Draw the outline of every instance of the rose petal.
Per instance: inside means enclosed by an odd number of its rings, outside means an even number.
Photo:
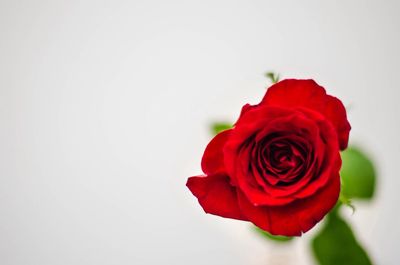
[[[227,130],[221,132],[214,137],[207,146],[203,155],[201,163],[202,169],[205,174],[210,175],[218,173],[222,173],[226,171],[225,168],[223,154],[223,148],[231,133],[231,129]]]
[[[200,204],[203,208],[206,213],[217,215],[224,217],[236,219],[241,220],[247,220],[242,214],[239,208],[237,199],[236,188],[230,185],[230,181],[228,176],[224,175],[215,175],[211,176],[198,176],[190,177],[187,182],[186,186],[188,187],[195,197],[197,197]]]
[[[341,101],[336,98],[326,94],[325,89],[317,84],[314,80],[308,80],[286,79],[270,87],[267,91],[263,99],[259,105],[264,105],[286,107],[305,107],[319,112],[322,114],[332,123],[336,130],[338,137],[340,149],[343,150],[347,147],[349,135],[349,132],[351,128],[347,118],[346,111]]]
[[[224,147],[224,157],[226,169],[230,177],[252,203],[258,205],[283,205],[291,202],[300,197],[310,196],[328,181],[331,166],[328,163],[336,161],[328,152],[338,153],[336,133],[331,125],[324,116],[312,110],[302,108],[296,109],[287,109],[279,107],[263,106],[246,112],[237,123]],[[278,185],[271,174],[278,174],[278,172],[257,172],[257,168],[252,166],[253,162],[257,164],[258,160],[253,151],[257,144],[268,144],[263,141],[270,133],[281,133],[276,136],[277,139],[285,138],[283,133],[287,133],[287,137],[299,143],[306,140],[314,146],[313,156],[313,161],[305,171],[305,174],[297,181],[289,185]],[[320,129],[326,128],[331,134],[322,134],[329,137],[328,142],[333,142],[334,145],[330,144],[328,150],[322,139]],[[328,167],[326,171],[319,171],[321,163],[325,160],[326,152],[328,153],[327,160]]]
[[[281,206],[256,206],[251,203],[243,193],[238,192],[239,205],[243,215],[260,228],[274,235],[293,236],[299,236],[310,229],[324,217],[333,207],[336,203],[340,192],[340,178],[338,173],[331,176],[330,182],[321,189],[318,192],[307,198],[295,201],[289,204]]]
[[[332,122],[337,131],[340,148],[341,151],[347,148],[349,137],[349,131],[352,129],[346,117],[346,110],[341,101],[335,97],[328,95],[327,100],[324,111],[324,115]]]

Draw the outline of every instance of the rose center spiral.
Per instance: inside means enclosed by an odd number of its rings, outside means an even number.
[[[306,171],[309,162],[310,152],[306,143],[303,142],[298,139],[293,140],[289,138],[278,137],[277,139],[266,139],[256,147],[258,173],[268,182],[273,185],[281,185],[285,186],[293,183],[302,178]]]

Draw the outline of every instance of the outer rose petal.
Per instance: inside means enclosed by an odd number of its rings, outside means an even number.
[[[347,118],[346,111],[341,101],[336,98],[326,94],[325,89],[317,84],[314,80],[308,80],[286,79],[271,86],[267,91],[262,101],[259,105],[266,105],[286,107],[305,107],[319,112],[325,116],[334,126],[338,135],[340,149],[343,150],[347,147],[349,135],[349,132],[351,128]]]
[[[248,103],[246,104],[242,107],[241,112],[238,119],[235,124],[236,126],[236,124],[244,114],[253,109],[259,106],[257,105],[251,105]]]
[[[350,124],[349,123],[346,118],[346,122],[343,122],[343,117],[348,117],[346,116],[346,110],[343,105],[341,101],[335,97],[331,96],[328,96],[328,98],[325,109],[325,113],[324,113],[327,118],[331,120],[332,123],[336,129],[338,134],[339,143],[340,145],[340,149],[343,150],[347,148],[349,137],[349,132],[351,128]]]
[[[208,175],[225,172],[224,160],[223,155],[223,148],[225,144],[229,137],[231,130],[225,130],[216,135],[207,146],[203,155],[201,164],[203,172]]]
[[[229,181],[229,177],[225,175],[215,175],[211,176],[198,176],[190,177],[187,182],[186,186],[188,187],[195,197],[197,197],[200,204],[203,208],[206,213],[217,215],[224,217],[248,221],[241,212],[239,208],[236,190],[236,188],[230,185]]]
[[[274,235],[295,236],[300,236],[303,232],[307,232],[329,212],[336,203],[340,192],[340,177],[338,173],[334,173],[331,178],[330,182],[312,196],[294,202],[283,206],[255,206],[250,203],[244,194],[238,192],[239,203],[242,213],[252,222],[257,226],[269,232]]]

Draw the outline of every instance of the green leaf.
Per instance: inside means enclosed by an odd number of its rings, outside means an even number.
[[[357,241],[349,225],[334,211],[333,213],[329,214],[324,227],[321,231],[312,241],[312,247],[315,258],[317,259],[320,265],[372,265],[371,261],[366,252]]]
[[[354,147],[351,147],[341,153],[342,161],[342,167],[340,173],[342,181],[342,192],[345,197],[350,198],[354,198],[369,199],[373,197],[375,189],[376,177],[375,170],[372,161],[360,150]]]
[[[211,130],[214,135],[215,135],[225,130],[232,128],[232,124],[227,122],[216,122],[212,124],[211,125]]]
[[[273,84],[277,83],[278,82],[280,77],[279,78],[279,74],[275,74],[274,72],[269,72],[265,73],[265,76],[270,79]]]
[[[354,213],[356,209],[354,205],[353,205],[351,200],[343,194],[343,193],[341,190],[339,197],[339,201],[333,210],[334,210],[338,211],[337,210],[342,204],[347,206],[348,207],[352,209],[353,213]]]
[[[280,236],[276,236],[269,233],[255,226],[253,226],[254,230],[255,231],[260,235],[270,240],[271,240],[282,243],[291,241],[294,238],[292,237]]]

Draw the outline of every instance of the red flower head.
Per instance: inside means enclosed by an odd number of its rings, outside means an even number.
[[[340,179],[339,172],[341,165],[340,151],[347,147],[350,128],[345,109],[340,100],[327,94],[324,89],[312,80],[303,80],[287,79],[271,86],[261,102],[257,105],[245,105],[238,120],[233,128],[219,133],[207,146],[202,159],[202,168],[205,175],[190,177],[187,182],[188,187],[206,212],[224,217],[248,221],[275,235],[298,236],[310,229],[330,211],[337,201],[340,190]]]

